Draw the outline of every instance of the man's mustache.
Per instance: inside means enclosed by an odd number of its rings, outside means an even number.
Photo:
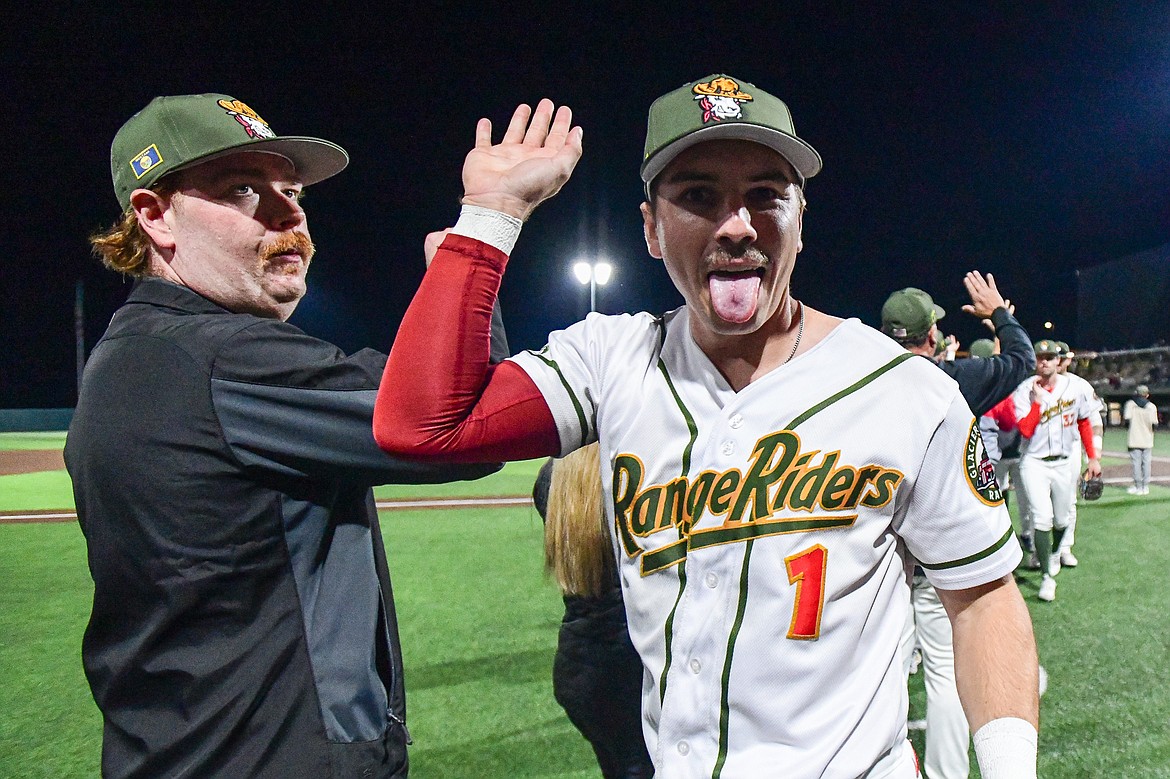
[[[294,251],[300,254],[305,264],[309,263],[315,253],[315,244],[304,234],[297,232],[282,233],[260,249],[260,257],[263,262],[267,262],[274,257]]]
[[[747,261],[756,264],[761,267],[765,267],[771,262],[769,257],[757,248],[748,245],[741,251],[731,251],[723,247],[717,248],[708,254],[705,259],[708,268],[715,268],[722,267],[735,262],[742,262]]]

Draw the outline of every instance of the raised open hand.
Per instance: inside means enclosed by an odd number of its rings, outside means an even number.
[[[542,202],[556,194],[569,177],[582,153],[582,131],[580,127],[571,127],[572,113],[565,105],[555,111],[551,100],[541,99],[534,114],[530,107],[522,104],[515,110],[501,143],[493,145],[491,120],[481,118],[477,125],[475,146],[465,159],[463,170],[464,203],[493,209],[524,220]]]
[[[984,319],[988,319],[996,308],[1006,307],[1007,303],[997,289],[994,278],[989,272],[985,277],[977,271],[970,271],[964,278],[964,284],[972,300],[971,304],[962,306],[963,311]]]

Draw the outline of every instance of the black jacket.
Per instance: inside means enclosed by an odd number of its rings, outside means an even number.
[[[1021,382],[1034,372],[1036,364],[1035,353],[1028,335],[1018,321],[1005,308],[998,308],[992,313],[991,320],[995,327],[996,336],[999,340],[1001,353],[987,358],[963,359],[939,363],[942,369],[958,383],[961,394],[967,401],[976,417],[981,416],[1014,391]]]
[[[494,466],[420,465],[391,458],[377,447],[371,433],[372,408],[386,356],[367,349],[350,356],[284,322],[229,312],[185,287],[150,278],[137,284],[95,348],[86,371],[65,452],[95,588],[92,616],[83,641],[83,665],[104,720],[102,771],[108,777],[386,777],[406,775],[405,695],[394,607],[371,484],[440,482],[485,476]]]

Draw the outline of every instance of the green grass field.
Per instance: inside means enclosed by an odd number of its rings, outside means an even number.
[[[550,675],[561,608],[559,596],[540,571],[541,524],[531,507],[383,512],[382,522],[394,584],[406,664],[413,777],[428,778],[597,777],[590,749],[565,718],[552,697]],[[1081,567],[1061,572],[1057,601],[1048,605],[1034,599],[1039,575],[1021,570],[1021,587],[1030,606],[1050,687],[1042,702],[1040,777],[1170,777],[1170,608],[1170,489],[1158,485],[1147,498],[1127,496],[1122,487],[1109,486],[1102,501],[1080,505],[1077,551]],[[101,723],[81,671],[79,648],[92,593],[81,532],[73,523],[0,525],[0,777],[97,777]],[[518,463],[480,482],[440,486],[378,488],[380,498],[526,494],[538,464]],[[0,477],[0,510],[72,507],[66,475],[52,473]],[[62,436],[21,437],[0,436],[0,448],[50,448],[61,445]],[[922,716],[921,675],[912,678],[912,716]],[[1106,449],[1125,451],[1116,431],[1108,431]],[[922,735],[911,735],[921,755]]]

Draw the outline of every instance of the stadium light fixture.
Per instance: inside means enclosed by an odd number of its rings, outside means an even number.
[[[603,260],[594,261],[580,260],[573,265],[572,270],[574,276],[580,284],[589,286],[590,302],[589,312],[596,312],[596,286],[605,286],[610,280],[614,270],[612,264]]]

